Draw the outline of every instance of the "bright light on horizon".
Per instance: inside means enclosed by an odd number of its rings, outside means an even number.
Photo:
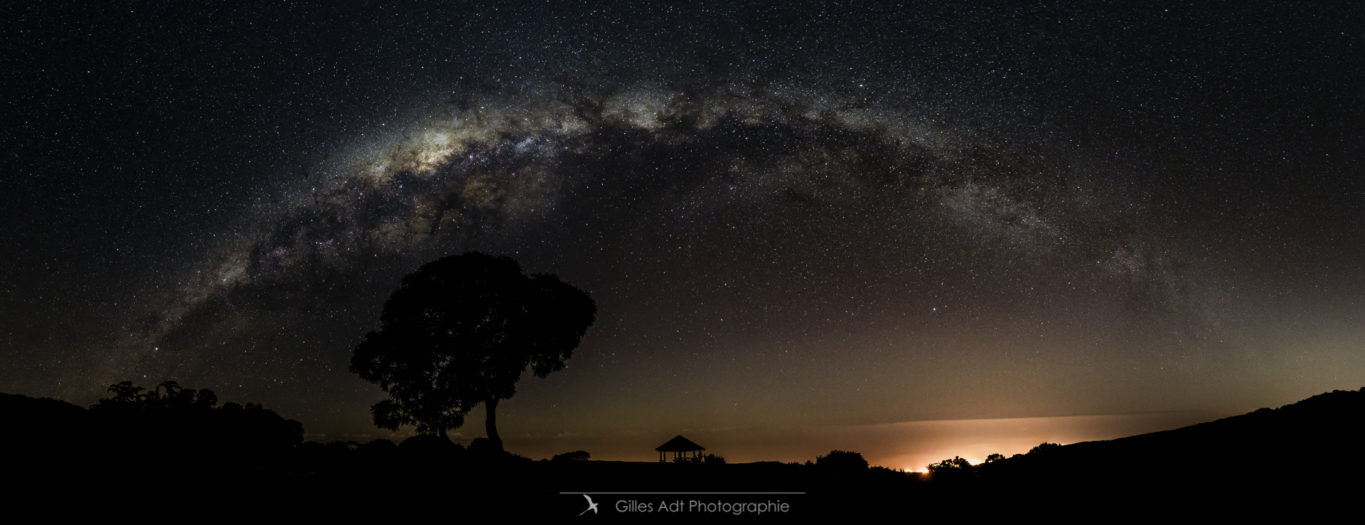
[[[1212,419],[1209,415],[1197,413],[1156,413],[1152,414],[920,421],[887,424],[754,429],[734,428],[680,432],[731,463],[770,461],[805,463],[836,449],[857,452],[871,465],[924,473],[929,465],[957,457],[965,458],[973,465],[979,465],[992,453],[1008,457],[1025,453],[1042,443],[1066,444],[1094,440],[1104,440],[1179,427]],[[657,457],[653,449],[667,437],[660,432],[659,437],[647,439],[637,434],[613,436],[591,435],[507,438],[508,449],[532,458],[547,458],[568,450],[587,450],[593,459],[623,461],[655,461]]]

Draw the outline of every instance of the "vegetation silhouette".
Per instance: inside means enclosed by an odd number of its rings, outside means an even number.
[[[551,462],[585,461],[590,460],[590,453],[583,450],[574,451],[557,454],[551,458]]]
[[[840,471],[853,471],[853,472],[865,470],[870,466],[860,453],[850,451],[836,450],[832,450],[828,455],[816,457],[815,466]]]
[[[432,432],[395,442],[302,442],[302,426],[256,404],[218,403],[215,394],[166,381],[149,389],[127,381],[110,387],[109,396],[88,409],[60,401],[0,393],[0,449],[7,474],[29,487],[75,496],[115,494],[129,502],[196,509],[249,486],[253,498],[235,504],[246,506],[271,504],[313,509],[320,501],[420,501],[428,496],[455,503],[466,518],[546,522],[581,513],[582,498],[566,497],[560,491],[682,491],[803,492],[779,496],[794,505],[789,521],[947,518],[980,520],[1026,516],[1093,518],[1121,514],[1171,517],[1194,508],[1228,515],[1277,507],[1292,509],[1354,508],[1365,460],[1357,453],[1365,425],[1365,390],[1331,392],[1289,405],[1173,430],[1107,441],[1065,445],[1046,443],[1009,459],[997,454],[974,466],[958,457],[938,463],[927,475],[870,467],[859,453],[837,449],[804,464],[767,462],[733,464],[718,459],[683,463],[592,461],[587,451],[573,451],[539,462],[502,452],[481,437],[466,448]],[[696,520],[698,515],[673,515],[673,519]],[[11,493],[9,502],[24,501]]]
[[[36,483],[58,483],[72,491],[97,484],[99,479],[117,479],[119,486],[162,483],[169,478],[178,481],[171,486],[192,487],[211,483],[275,478],[292,467],[296,449],[303,441],[303,426],[257,404],[226,403],[220,406],[214,391],[184,388],[174,381],[165,381],[150,389],[125,381],[109,386],[109,396],[87,409],[61,401],[0,394],[0,417],[6,424],[0,435],[7,473]],[[112,488],[100,485],[101,492]]]
[[[384,304],[380,330],[368,333],[354,350],[350,369],[367,381],[376,383],[391,397],[372,406],[373,419],[376,426],[395,430],[404,425],[415,425],[418,431],[448,437],[447,431],[462,426],[465,414],[480,402],[485,405],[487,442],[495,451],[504,448],[496,427],[496,409],[500,400],[510,398],[523,372],[529,368],[540,378],[562,369],[595,317],[596,307],[590,295],[546,273],[527,276],[513,259],[470,252],[433,261],[403,278],[401,285]]]
[[[927,469],[930,473],[939,474],[947,473],[953,471],[973,469],[973,466],[969,461],[960,457],[953,457],[955,458],[942,460],[939,463],[927,465]]]
[[[112,397],[102,399],[87,412],[96,427],[108,432],[103,438],[142,461],[152,464],[198,462],[208,467],[220,464],[243,470],[268,470],[279,467],[292,460],[295,446],[302,442],[303,428],[299,422],[285,419],[273,411],[253,403],[242,405],[230,402],[219,407],[217,395],[213,391],[183,388],[175,381],[167,380],[148,390],[127,381],[109,386]]]

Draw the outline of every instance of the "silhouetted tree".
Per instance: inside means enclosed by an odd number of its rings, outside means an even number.
[[[197,394],[195,400],[196,404],[202,407],[211,408],[215,406],[218,400],[217,396],[213,391],[206,389],[200,389]]]
[[[496,409],[499,401],[515,394],[515,385],[528,366],[539,378],[561,369],[595,318],[595,303],[586,293],[550,275],[524,275],[515,260],[473,252],[437,260],[404,277],[401,285],[384,304],[380,331],[368,333],[354,351],[350,369],[368,381],[378,384],[391,398],[371,407],[375,425],[395,430],[402,425],[415,425],[419,432],[446,435],[448,430],[462,426],[464,415],[477,403],[485,403],[487,438],[498,451],[503,446],[496,429]]]
[[[176,380],[166,380],[161,383],[155,388],[154,392],[159,395],[162,389],[164,388],[166,392],[163,398],[171,398],[176,396],[183,390]]]
[[[932,473],[939,473],[957,470],[967,470],[972,469],[971,463],[966,459],[959,457],[953,457],[955,458],[942,460],[939,463],[927,465],[927,469]]]
[[[860,453],[850,451],[832,450],[828,455],[822,456],[818,456],[815,462],[816,466],[842,470],[864,470],[868,468],[868,463]]]
[[[126,381],[108,387],[111,397],[102,399],[87,411],[88,434],[100,436],[98,444],[88,446],[100,464],[89,468],[123,469],[153,476],[159,470],[171,467],[204,473],[212,471],[223,473],[284,468],[292,458],[294,447],[302,442],[303,428],[297,421],[288,420],[259,405],[227,403],[221,408],[214,408],[218,401],[215,392],[182,387],[174,381],[166,381],[149,390]]]
[[[115,395],[110,400],[111,402],[122,403],[130,403],[138,400],[143,387],[137,386],[130,381],[123,381],[113,385],[108,388],[108,392]]]

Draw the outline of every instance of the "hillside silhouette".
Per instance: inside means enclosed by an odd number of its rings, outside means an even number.
[[[1365,461],[1360,454],[1365,431],[1365,389],[1357,391],[1332,391],[1275,409],[1264,408],[1253,412],[1172,430],[1108,440],[1062,445],[1044,443],[1025,454],[968,467],[940,465],[947,468],[931,469],[938,489],[956,494],[971,494],[1017,502],[1047,501],[1063,494],[1080,507],[1114,508],[1138,506],[1147,510],[1193,508],[1240,514],[1262,508],[1296,505],[1304,509],[1342,506],[1358,498]]]
[[[166,381],[149,390],[124,382],[109,387],[113,395],[86,409],[61,401],[0,393],[0,421],[6,422],[0,445],[5,452],[10,472],[33,479],[57,481],[79,489],[86,480],[98,479],[100,475],[115,474],[123,484],[174,479],[197,482],[272,477],[289,468],[302,441],[303,426],[257,404],[225,403],[219,407],[216,395],[210,390],[183,389],[173,381]]]
[[[303,443],[301,425],[256,404],[218,403],[215,394],[166,382],[149,391],[126,382],[110,387],[112,396],[87,409],[57,400],[0,393],[1,448],[8,473],[39,486],[57,483],[71,494],[133,494],[154,485],[163,505],[189,504],[225,488],[248,486],[260,491],[255,504],[296,505],[351,495],[374,499],[428,496],[463,502],[463,515],[472,517],[561,519],[582,512],[583,498],[560,492],[629,491],[781,491],[805,493],[787,496],[801,518],[891,517],[905,514],[951,516],[969,510],[977,518],[998,513],[1083,515],[1093,512],[1157,513],[1193,509],[1237,514],[1271,506],[1317,508],[1349,505],[1361,487],[1361,438],[1365,436],[1365,390],[1329,392],[1292,404],[1172,430],[1110,440],[1067,445],[1045,444],[1011,458],[995,455],[979,466],[952,458],[934,465],[926,475],[871,466],[856,452],[836,450],[803,464],[770,462],[728,464],[722,459],[685,463],[594,461],[588,451],[569,451],[550,460],[535,461],[502,451],[481,437],[466,447],[429,433],[402,441]]]

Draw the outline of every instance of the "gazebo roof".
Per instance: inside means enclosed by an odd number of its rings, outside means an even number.
[[[665,452],[673,452],[696,451],[705,450],[705,448],[695,443],[680,435],[679,435],[656,448],[656,451]]]

